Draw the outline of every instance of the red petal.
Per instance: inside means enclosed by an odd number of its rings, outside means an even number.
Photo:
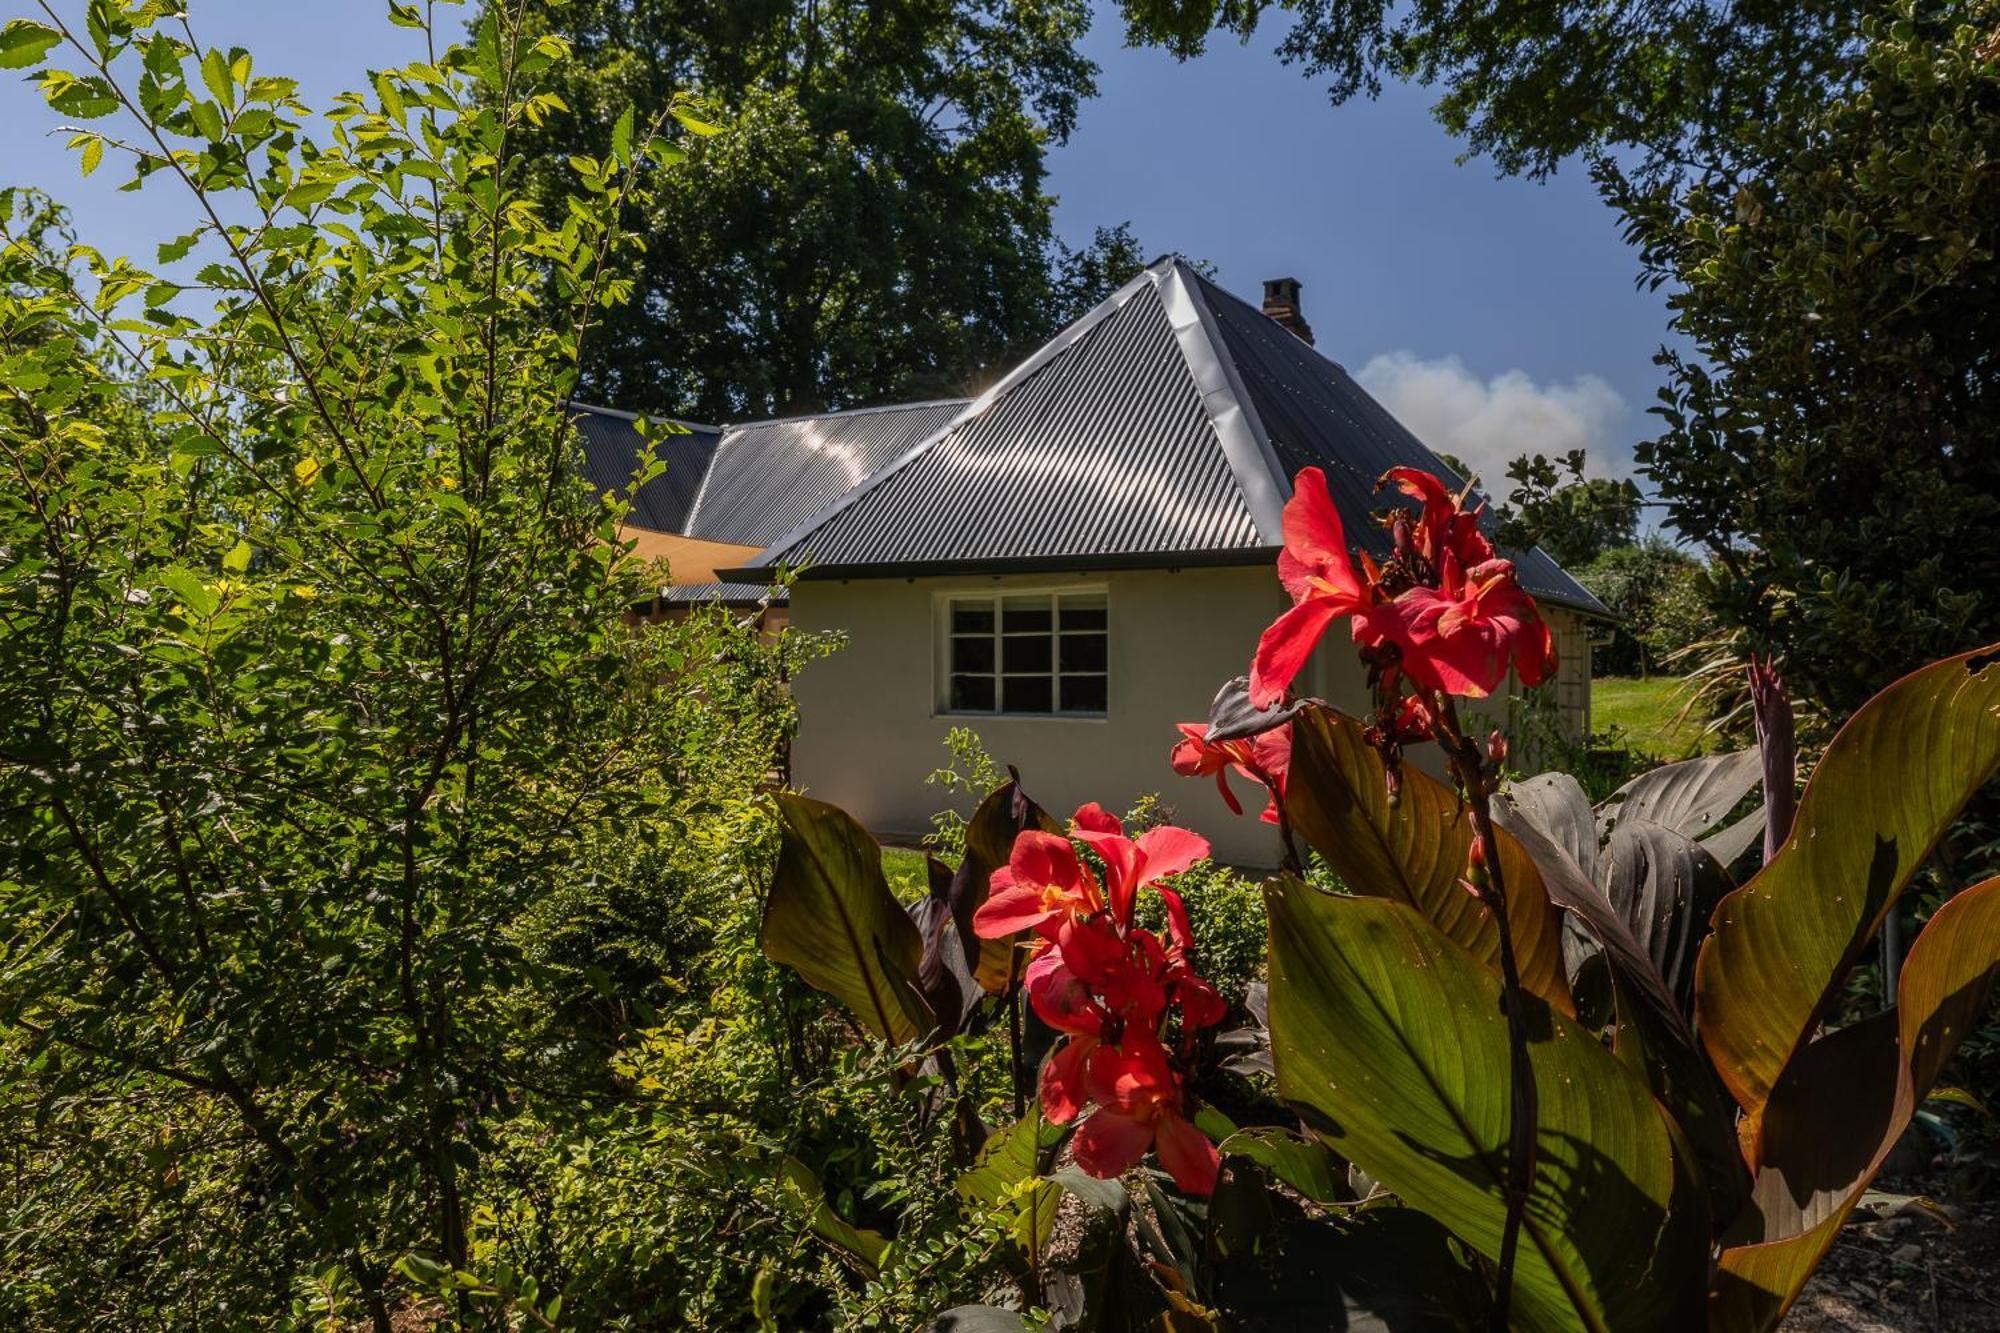
[[[1315,466],[1301,470],[1294,479],[1294,492],[1282,511],[1283,548],[1296,564],[1293,571],[1300,566],[1333,584],[1336,588],[1359,595],[1361,588],[1353,569],[1341,519],[1328,491],[1323,472]]]
[[[1072,825],[1079,832],[1116,835],[1123,835],[1122,822],[1095,801],[1080,807],[1072,817]]]
[[[1088,1057],[1097,1043],[1092,1037],[1074,1037],[1054,1052],[1043,1066],[1039,1082],[1039,1092],[1043,1114],[1054,1124],[1067,1124],[1081,1114],[1088,1102],[1085,1080]]]
[[[1032,884],[1011,884],[991,894],[973,915],[974,934],[982,938],[999,939],[1039,926],[1056,914],[1044,907],[1040,887]]]
[[[1232,813],[1240,816],[1244,812],[1228,781],[1228,766],[1224,765],[1216,769],[1215,774],[1218,788],[1223,800]]]
[[[1194,946],[1190,921],[1182,898],[1176,890],[1163,885],[1158,887],[1158,891],[1165,905],[1169,926],[1170,936],[1181,949],[1188,950]]]
[[[1169,1112],[1161,1117],[1156,1128],[1156,1150],[1161,1166],[1168,1171],[1183,1192],[1205,1197],[1213,1192],[1219,1172],[1219,1155],[1213,1143],[1191,1123],[1176,1113]]]
[[[1076,1163],[1087,1173],[1098,1178],[1114,1178],[1138,1163],[1152,1142],[1154,1130],[1151,1124],[1102,1107],[1084,1121],[1077,1131],[1071,1145]]]
[[[1261,636],[1253,661],[1250,684],[1250,699],[1253,707],[1264,709],[1276,704],[1302,669],[1327,629],[1347,609],[1331,597],[1314,597],[1300,603],[1280,616]]]
[[[1182,872],[1211,855],[1211,848],[1208,840],[1188,830],[1172,826],[1162,826],[1146,831],[1137,841],[1137,848],[1142,856],[1142,868],[1145,881],[1149,883]]]

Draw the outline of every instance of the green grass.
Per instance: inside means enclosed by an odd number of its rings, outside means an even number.
[[[1612,677],[1595,678],[1592,687],[1592,729],[1600,734],[1617,730],[1626,745],[1637,751],[1668,760],[1690,757],[1705,748],[1701,726],[1695,722],[1677,723],[1676,718],[1685,700],[1679,677],[1658,676],[1647,679]]]
[[[884,875],[892,892],[898,900],[907,904],[915,901],[928,892],[928,873],[925,853],[919,850],[884,845],[881,850]]]

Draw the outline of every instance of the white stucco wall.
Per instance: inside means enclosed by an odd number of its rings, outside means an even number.
[[[793,781],[810,794],[845,808],[878,834],[907,837],[927,830],[945,795],[923,779],[949,759],[942,740],[954,725],[974,728],[998,760],[1018,766],[1027,792],[1060,818],[1091,799],[1117,812],[1151,791],[1173,804],[1180,822],[1209,836],[1220,858],[1251,866],[1275,862],[1275,834],[1255,817],[1263,803],[1247,782],[1236,782],[1247,815],[1231,816],[1211,782],[1180,778],[1168,766],[1177,722],[1203,719],[1220,683],[1246,671],[1258,636],[1287,603],[1269,566],[1044,576],[976,576],[906,580],[803,581],[791,591],[792,624],[803,630],[844,630],[848,646],[803,670],[794,685],[802,721],[793,754]],[[946,593],[1080,587],[1103,587],[1108,601],[1108,707],[1104,718],[958,716],[939,711],[937,680],[943,670],[935,607]]]
[[[1276,832],[1256,818],[1264,799],[1246,780],[1232,779],[1247,813],[1232,816],[1210,780],[1181,779],[1168,765],[1178,722],[1202,720],[1220,683],[1247,671],[1257,638],[1288,603],[1269,565],[1249,567],[1037,575],[802,581],[791,590],[791,622],[801,630],[845,632],[844,649],[807,667],[794,684],[802,722],[793,753],[793,782],[811,795],[841,806],[881,836],[904,838],[924,833],[947,796],[924,778],[948,760],[943,738],[955,725],[972,727],[998,761],[1019,767],[1027,792],[1060,818],[1092,799],[1118,812],[1146,793],[1160,793],[1181,823],[1209,837],[1220,860],[1268,868],[1277,861]],[[953,714],[940,710],[943,599],[951,593],[1102,588],[1108,600],[1109,703],[1103,718]],[[1335,629],[1298,685],[1354,713],[1366,710],[1365,675],[1343,630]],[[1572,693],[1580,657],[1584,700],[1588,694],[1588,651],[1564,661]]]

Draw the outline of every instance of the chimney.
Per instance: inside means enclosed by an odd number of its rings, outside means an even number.
[[[1265,281],[1262,312],[1309,345],[1313,345],[1314,337],[1310,326],[1303,317],[1300,301],[1300,283],[1296,278],[1284,277]]]

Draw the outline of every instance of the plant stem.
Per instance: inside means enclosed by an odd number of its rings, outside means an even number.
[[[1440,694],[1434,714],[1439,720],[1440,743],[1447,752],[1465,795],[1475,837],[1479,840],[1487,881],[1480,893],[1492,914],[1499,938],[1503,1012],[1506,1018],[1510,1063],[1509,1153],[1505,1192],[1506,1208],[1501,1249],[1495,1276],[1494,1304],[1489,1327],[1496,1333],[1506,1333],[1519,1237],[1534,1174],[1537,1131],[1537,1091],[1529,1051],[1524,998],[1510,928],[1503,871],[1491,808],[1490,772],[1478,744],[1462,733],[1451,697]]]

